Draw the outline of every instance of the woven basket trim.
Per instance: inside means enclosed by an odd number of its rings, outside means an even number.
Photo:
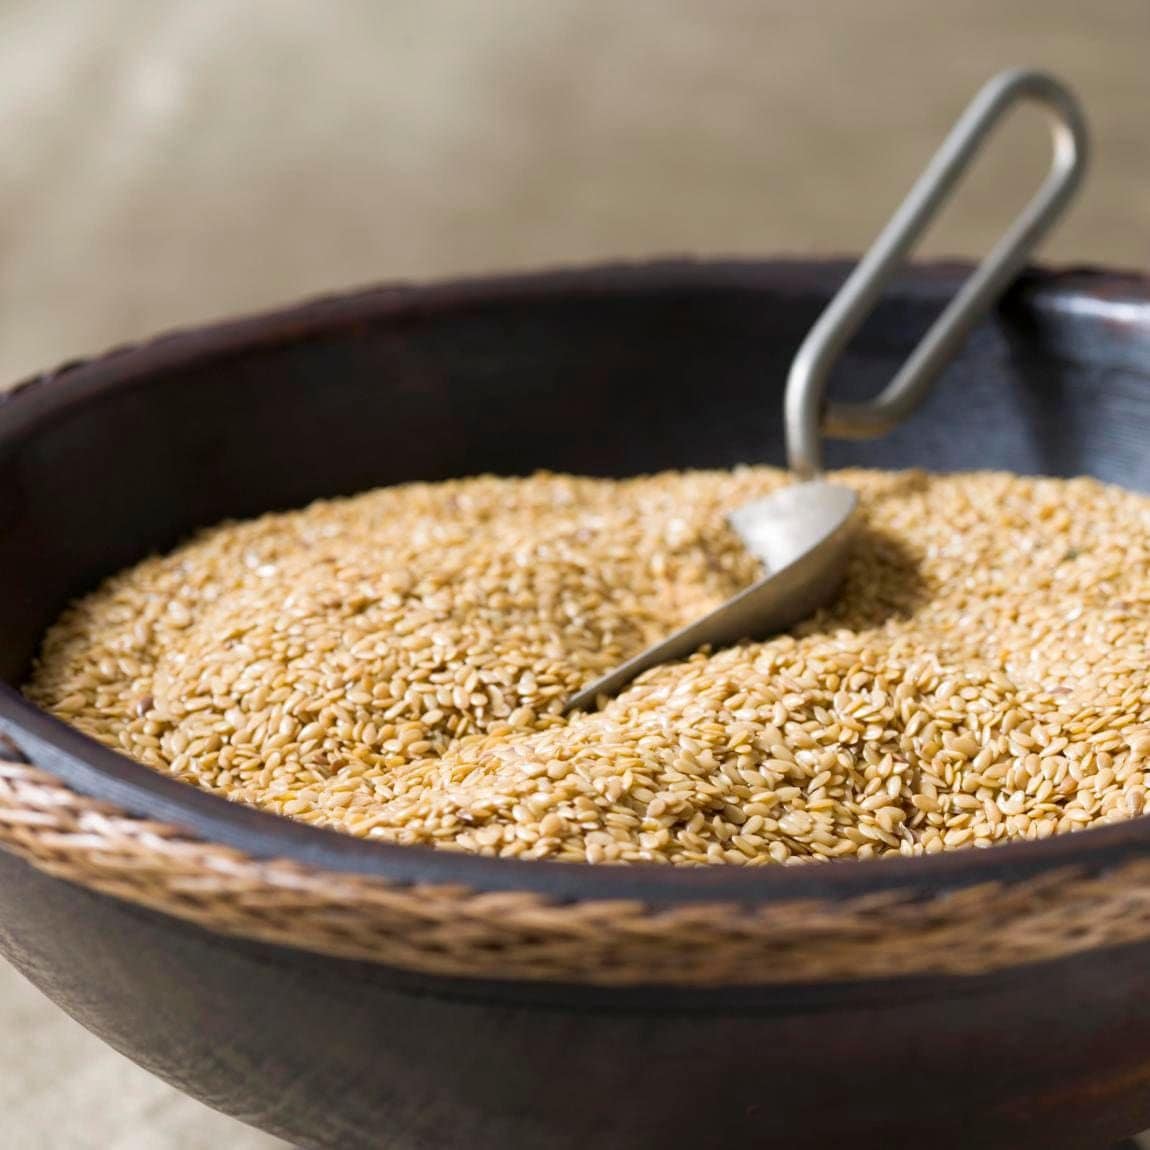
[[[179,918],[215,932],[437,975],[597,984],[759,985],[929,975],[977,974],[1150,938],[1150,860],[1136,860],[1099,875],[1072,868],[1011,884],[992,882],[932,896],[907,890],[834,901],[786,900],[751,909],[721,902],[657,908],[624,899],[558,903],[532,892],[478,892],[456,885],[397,886],[377,877],[336,874],[282,861],[262,861],[75,793],[50,774],[23,763],[0,762],[0,846],[53,877]]]

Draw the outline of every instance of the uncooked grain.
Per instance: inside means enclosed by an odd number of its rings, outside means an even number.
[[[752,468],[606,481],[555,475],[408,485],[211,529],[171,554],[146,560],[73,605],[49,631],[27,692],[39,705],[137,760],[220,795],[307,822],[381,840],[536,859],[750,865],[937,851],[1043,837],[1142,814],[1150,775],[1150,498],[1087,479],[1060,480],[1003,474],[839,473],[862,496],[861,525],[842,594],[835,605],[785,635],[654,669],[594,713],[560,716],[565,697],[628,655],[715,605],[757,575],[756,564],[724,525],[724,511],[789,481],[781,471]]]

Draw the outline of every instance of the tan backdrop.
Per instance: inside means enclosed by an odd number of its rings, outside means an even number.
[[[1150,2],[1141,0],[718,0],[299,0],[0,0],[0,379],[7,382],[63,359],[167,327],[369,281],[657,253],[856,253],[872,236],[968,97],[994,70],[1017,64],[1047,66],[1073,81],[1089,109],[1097,140],[1096,163],[1080,205],[1047,249],[1049,258],[1147,268],[1150,252]],[[104,1049],[5,968],[0,975],[0,1147],[57,1150],[246,1150],[278,1144],[197,1107]],[[1047,158],[1039,120],[1024,114],[1008,127],[924,252],[977,255],[1031,189]]]

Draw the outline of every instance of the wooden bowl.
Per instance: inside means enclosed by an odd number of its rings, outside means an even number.
[[[790,355],[846,272],[837,264],[667,262],[362,293],[173,336],[48,373],[0,402],[0,717],[13,745],[0,799],[0,949],[52,999],[119,1050],[201,1100],[305,1147],[626,1148],[697,1146],[1098,1146],[1150,1124],[1150,823],[1145,819],[1047,841],[923,858],[760,870],[621,868],[501,860],[367,843],[232,805],[125,760],[39,712],[17,694],[41,633],[67,600],[110,573],[206,524],[398,481],[545,468],[603,475],[781,459],[780,393]],[[830,463],[1083,474],[1150,490],[1150,283],[1137,277],[1074,271],[1029,273],[994,320],[981,327],[916,418],[882,441],[831,445]],[[966,270],[941,266],[909,274],[854,343],[840,393],[862,395],[886,381]]]

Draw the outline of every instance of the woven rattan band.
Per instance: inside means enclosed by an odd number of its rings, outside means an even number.
[[[382,879],[309,869],[282,861],[260,861],[228,848],[190,837],[176,828],[135,817],[74,792],[50,775],[25,764],[0,764],[0,845],[51,876],[227,934],[435,974],[621,985],[643,983],[708,985],[807,982],[917,974],[980,973],[1150,937],[1150,860],[1125,863],[1102,875],[1068,870],[1013,884],[992,883],[927,898],[908,890],[835,902],[777,901],[755,909],[711,903],[660,909],[629,901],[551,902],[534,892],[480,893],[457,887],[393,885]]]

